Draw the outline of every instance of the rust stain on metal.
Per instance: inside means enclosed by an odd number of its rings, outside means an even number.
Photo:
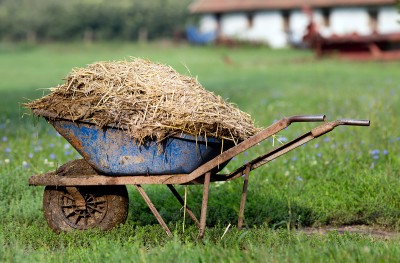
[[[121,156],[120,159],[120,164],[123,165],[137,164],[142,163],[145,161],[144,157],[140,155],[141,156]]]

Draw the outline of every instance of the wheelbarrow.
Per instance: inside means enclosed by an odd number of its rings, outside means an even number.
[[[199,231],[198,237],[202,238],[205,232],[210,182],[228,181],[243,177],[243,188],[240,203],[237,227],[241,230],[243,223],[249,177],[251,171],[304,144],[331,131],[339,125],[370,126],[370,120],[338,120],[330,122],[325,122],[325,115],[301,115],[283,118],[249,138],[236,144],[226,142],[212,138],[195,137],[183,134],[171,137],[160,143],[152,141],[139,145],[124,132],[117,128],[111,127],[102,128],[90,123],[58,119],[51,116],[45,116],[54,127],[83,157],[60,166],[57,170],[29,177],[29,185],[45,186],[43,201],[44,215],[50,227],[57,232],[98,227],[104,230],[110,229],[117,225],[125,222],[128,214],[128,194],[125,185],[134,185],[168,236],[172,233],[142,186],[146,184],[162,184],[166,185],[198,227]],[[324,122],[303,135],[269,151],[264,153],[228,174],[219,173],[232,158],[276,134],[295,122]],[[173,185],[203,185],[202,205],[199,220],[195,215]]]

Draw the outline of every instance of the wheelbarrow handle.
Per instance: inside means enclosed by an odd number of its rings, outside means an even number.
[[[239,168],[227,175],[220,175],[218,174],[214,176],[214,180],[225,181],[232,180],[241,176],[242,176],[244,171],[249,167],[253,170],[267,163],[292,150],[318,137],[331,131],[336,127],[341,125],[364,126],[370,126],[370,120],[359,120],[343,119],[330,122],[325,122],[317,127],[313,128],[310,132],[306,133],[291,141],[277,148],[273,149],[267,153],[260,156],[248,162]],[[309,119],[316,120],[318,116],[314,119],[313,117],[309,116],[300,116],[300,120]],[[295,115],[294,119],[296,120],[299,117]],[[291,118],[286,118],[287,121],[294,117],[289,117]]]
[[[297,116],[292,116],[287,118],[289,122],[289,123],[298,122],[321,122],[325,121],[326,117],[325,115],[295,115]]]
[[[370,126],[370,120],[358,120],[346,119],[342,119],[337,121],[339,125],[343,125],[360,126]]]
[[[318,137],[332,130],[336,127],[342,125],[361,126],[368,126],[370,125],[370,121],[368,120],[355,120],[347,119],[349,120],[344,119],[346,120],[338,120],[330,122],[327,122],[311,130],[311,134],[312,133],[314,137]]]

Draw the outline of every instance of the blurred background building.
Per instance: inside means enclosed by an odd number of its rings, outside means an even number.
[[[216,41],[220,43],[245,42],[266,44],[273,48],[281,48],[289,46],[313,48],[318,56],[329,54],[333,52],[355,58],[364,58],[373,57],[387,59],[400,58],[400,16],[396,0],[285,0],[199,0],[192,3],[190,7],[191,13],[200,15],[198,35],[205,34],[209,37],[201,40]]]
[[[197,0],[190,7],[191,13],[201,14],[199,29],[202,32],[219,31],[218,37],[263,42],[277,48],[287,46],[288,44],[301,42],[312,19],[319,33],[324,37],[339,36],[351,34],[357,34],[361,36],[370,35],[376,33],[382,34],[395,33],[400,33],[400,15],[393,0],[311,0],[307,1],[295,0],[249,0],[245,1],[239,0]]]

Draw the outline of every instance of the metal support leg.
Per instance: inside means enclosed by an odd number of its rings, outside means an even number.
[[[75,204],[78,210],[86,210],[86,202],[84,198],[80,192],[79,191],[77,187],[67,186],[66,188],[67,192],[71,195],[75,202]]]
[[[243,173],[244,175],[244,179],[243,188],[240,205],[239,212],[238,220],[238,224],[237,226],[239,230],[241,229],[243,225],[244,213],[246,201],[248,184],[248,181],[251,168],[249,164],[244,171]]]
[[[176,198],[180,203],[183,207],[185,205],[184,201],[181,196],[177,191],[173,185],[167,184],[168,187]],[[196,224],[199,228],[200,226],[200,224],[198,220],[190,208],[186,205],[185,210],[186,208],[186,211],[190,217]]]
[[[165,231],[168,236],[172,236],[172,234],[170,230],[155,207],[148,196],[145,192],[141,185],[135,185],[136,188],[148,206],[156,218],[159,223]]]
[[[202,239],[204,235],[206,223],[207,210],[208,204],[209,186],[210,182],[211,172],[207,172],[205,175],[204,182],[203,195],[201,212],[200,221],[199,232],[198,239]]]

